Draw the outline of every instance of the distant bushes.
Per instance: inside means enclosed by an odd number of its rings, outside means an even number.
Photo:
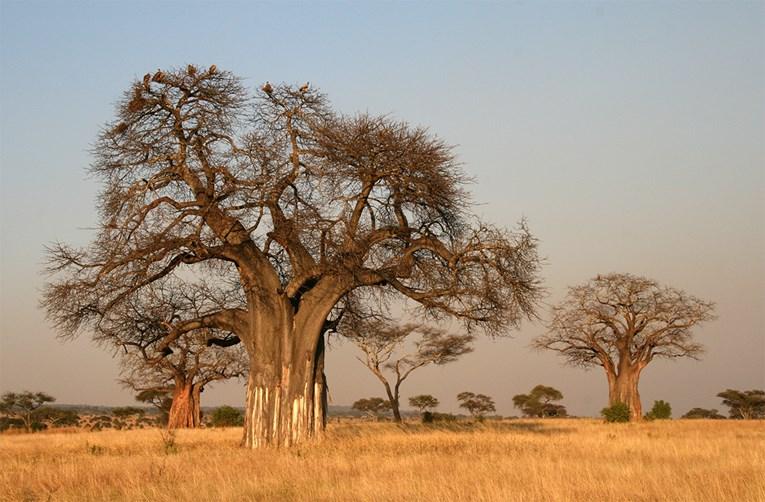
[[[630,422],[630,408],[626,403],[618,402],[601,410],[601,414],[607,422],[612,423]]]
[[[655,420],[670,419],[672,414],[671,405],[667,402],[662,400],[658,400],[654,402],[652,409],[645,415],[645,419],[651,420]]]
[[[222,427],[243,426],[243,416],[240,411],[230,406],[221,406],[213,411],[210,417],[210,425],[214,427]]]

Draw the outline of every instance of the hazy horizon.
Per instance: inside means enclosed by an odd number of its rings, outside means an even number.
[[[765,3],[555,3],[471,4],[449,3],[302,4],[206,2],[71,3],[2,1],[0,11],[0,392],[26,390],[49,392],[62,404],[133,405],[132,393],[119,386],[117,360],[85,336],[61,343],[38,307],[45,245],[57,240],[80,245],[87,243],[96,222],[96,181],[86,175],[90,149],[102,125],[114,117],[114,105],[133,80],[158,68],[214,64],[244,78],[249,90],[269,81],[313,84],[343,113],[367,111],[422,125],[452,145],[469,176],[477,213],[493,223],[512,228],[523,216],[540,243],[548,306],[562,299],[566,289],[600,273],[625,272],[643,275],[717,304],[718,319],[694,331],[708,350],[701,360],[653,361],[643,374],[640,388],[644,409],[657,399],[670,401],[675,418],[693,407],[724,409],[715,395],[726,388],[751,389],[765,386]],[[467,390],[492,395],[500,415],[519,415],[510,398],[541,383],[561,389],[571,415],[596,415],[608,399],[604,372],[565,367],[556,355],[529,350],[531,339],[544,330],[543,322],[526,322],[508,338],[479,338],[474,352],[451,364],[415,372],[402,388],[403,398],[426,392],[440,398],[442,411],[457,412],[456,393]],[[326,359],[332,404],[347,405],[360,398],[385,394],[373,375],[353,357],[359,353],[348,342],[333,345]],[[243,405],[244,385],[230,382],[210,387],[202,396],[202,406]]]

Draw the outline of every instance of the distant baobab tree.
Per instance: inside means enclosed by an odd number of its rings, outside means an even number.
[[[697,358],[702,352],[702,346],[693,340],[692,331],[699,324],[714,318],[714,304],[691,296],[680,290],[661,286],[655,281],[634,275],[613,273],[596,277],[587,283],[570,288],[564,301],[553,308],[549,331],[535,340],[534,347],[560,352],[569,364],[584,367],[600,366],[604,368],[609,385],[609,405],[624,403],[629,407],[631,420],[642,420],[642,409],[638,388],[641,372],[655,358]]]
[[[201,425],[201,392],[215,381],[246,377],[248,357],[240,344],[233,324],[226,329],[207,327],[200,323],[166,344],[168,325],[178,319],[200,318],[205,312],[219,308],[221,304],[235,305],[238,301],[235,294],[199,283],[166,278],[155,282],[130,296],[113,309],[114,315],[104,319],[94,328],[94,338],[101,343],[118,347],[121,355],[121,383],[143,396],[167,394],[171,399],[167,423],[168,428],[194,428]]]
[[[173,353],[163,358],[146,358],[146,353],[136,350],[131,350],[122,358],[122,383],[151,401],[162,400],[163,394],[171,399],[168,415],[167,424],[168,429],[182,428],[193,428],[201,426],[201,394],[205,389],[215,382],[246,376],[246,355],[241,347],[225,350],[207,345],[209,335],[206,331],[189,332],[171,344]]]
[[[92,242],[81,250],[59,243],[48,248],[48,270],[52,275],[42,298],[50,320],[64,337],[72,337],[118,315],[119,306],[158,280],[191,274],[212,283],[236,284],[244,304],[208,310],[195,317],[165,320],[166,338],[156,346],[161,351],[187,332],[201,327],[234,331],[248,353],[249,364],[243,445],[250,447],[294,444],[314,435],[325,423],[323,367],[325,327],[351,292],[409,298],[429,317],[454,317],[471,330],[479,328],[490,334],[502,334],[534,312],[541,292],[536,241],[524,225],[513,232],[484,223],[472,215],[466,177],[450,146],[426,131],[383,116],[337,114],[315,86],[271,85],[249,97],[239,78],[212,65],[207,70],[191,66],[147,75],[131,85],[118,105],[116,118],[104,128],[95,146],[91,173],[101,181],[98,230]]]
[[[393,413],[394,421],[401,422],[400,405],[400,387],[413,371],[431,364],[441,365],[456,361],[461,355],[472,352],[473,335],[467,334],[460,335],[450,334],[443,330],[423,325],[411,324],[400,325],[387,321],[377,319],[368,321],[354,319],[349,322],[341,322],[338,333],[352,341],[364,354],[363,358],[358,358],[375,376],[383,385]],[[402,350],[409,341],[413,346],[412,350],[408,352]]]

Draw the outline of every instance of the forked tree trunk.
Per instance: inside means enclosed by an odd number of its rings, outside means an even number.
[[[384,378],[385,377],[380,376],[381,380],[382,380],[388,397],[392,412],[393,416],[394,422],[398,423],[402,423],[402,418],[400,412],[400,407],[398,389],[397,387],[394,393],[388,383]]]
[[[169,412],[167,429],[188,428],[195,428],[199,426],[201,422],[200,393],[200,386],[184,382],[180,382],[176,384],[173,393],[172,404]]]
[[[612,406],[617,403],[624,403],[630,408],[630,421],[638,421],[642,420],[642,407],[638,387],[640,372],[640,368],[635,365],[631,365],[622,364],[616,374],[607,373],[609,385],[609,405]]]

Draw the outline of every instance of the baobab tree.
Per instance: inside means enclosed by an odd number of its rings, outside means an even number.
[[[340,323],[338,333],[350,340],[363,352],[363,358],[357,357],[375,376],[383,384],[395,421],[401,423],[400,404],[400,387],[413,371],[431,364],[442,365],[456,361],[461,355],[472,352],[473,335],[469,334],[458,335],[449,333],[441,329],[412,323],[400,325],[377,318],[370,320],[351,319]],[[408,341],[414,346],[410,352],[400,353]]]
[[[247,366],[247,357],[241,346],[225,349],[210,346],[208,342],[211,338],[206,329],[187,333],[173,342],[169,347],[173,352],[165,357],[150,356],[146,350],[131,350],[122,357],[122,383],[131,389],[137,391],[139,396],[170,396],[170,406],[167,412],[167,425],[168,429],[183,428],[195,428],[201,426],[201,393],[215,382],[246,376]]]
[[[223,305],[238,305],[240,300],[235,292],[210,286],[202,282],[165,278],[141,289],[114,308],[113,315],[101,320],[94,330],[94,336],[100,343],[118,347],[121,354],[121,383],[144,396],[170,395],[171,402],[168,412],[167,428],[194,428],[201,425],[201,392],[214,382],[246,376],[248,358],[236,335],[237,327],[233,324],[227,328],[198,327],[187,331],[169,343],[164,343],[169,324],[178,319],[199,318],[206,312],[218,310]]]
[[[561,354],[569,364],[584,367],[601,366],[607,375],[609,389],[609,406],[622,402],[629,407],[631,421],[642,420],[642,409],[638,388],[641,372],[655,358],[698,358],[704,349],[694,341],[691,330],[699,324],[714,318],[714,305],[673,288],[660,286],[656,281],[633,275],[613,273],[596,277],[587,283],[570,288],[564,301],[553,308],[549,331],[534,341],[535,348],[552,350]]]
[[[402,295],[419,305],[420,314],[436,318],[452,316],[469,328],[500,335],[534,313],[540,290],[536,242],[523,223],[513,232],[478,221],[470,212],[471,203],[465,187],[468,180],[449,146],[423,129],[387,118],[361,114],[347,117],[334,112],[325,97],[314,88],[274,85],[250,98],[238,78],[213,66],[205,69],[191,67],[149,74],[132,84],[117,107],[117,118],[104,128],[94,148],[95,160],[90,172],[102,182],[99,225],[91,244],[80,250],[60,243],[50,247],[48,270],[53,274],[43,296],[48,316],[63,336],[74,336],[115,316],[120,305],[157,280],[192,273],[214,285],[220,281],[237,283],[244,305],[224,305],[195,317],[166,320],[166,337],[156,346],[160,354],[187,331],[204,328],[234,331],[248,353],[249,367],[243,444],[249,447],[294,444],[321,431],[325,418],[322,404],[324,331],[348,293],[368,289],[370,295]]]

